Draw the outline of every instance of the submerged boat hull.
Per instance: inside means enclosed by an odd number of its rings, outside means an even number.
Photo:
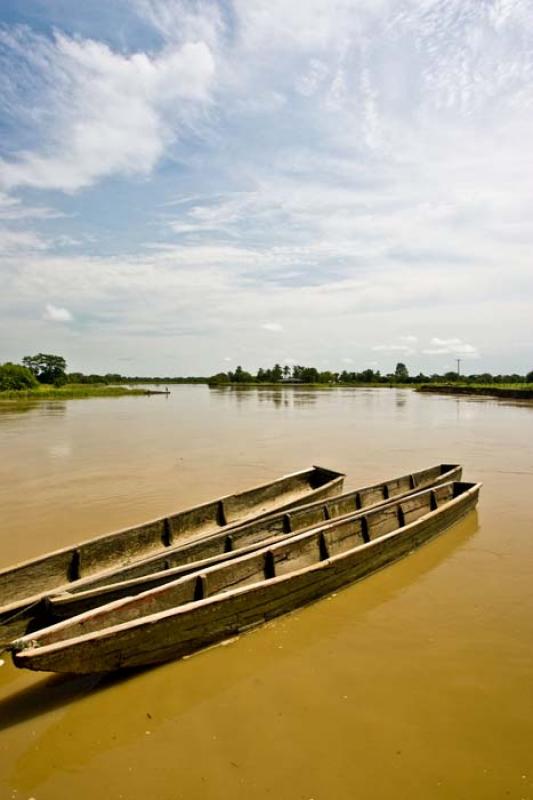
[[[13,643],[13,659],[16,666],[37,670],[76,673],[103,672],[158,663],[185,656],[311,602],[363,577],[400,558],[448,528],[473,509],[477,503],[480,485],[454,483],[421,493],[396,504],[298,536],[294,540],[242,558],[221,567],[214,567],[195,577],[194,595],[188,603],[183,600],[191,590],[192,576],[126,601],[120,601],[52,627]],[[253,578],[259,558],[263,558],[265,573],[262,580]],[[154,613],[153,609],[172,602],[181,595],[181,605]],[[394,528],[394,510],[400,527]],[[216,584],[222,580],[224,589]],[[306,566],[310,558],[316,561]]]

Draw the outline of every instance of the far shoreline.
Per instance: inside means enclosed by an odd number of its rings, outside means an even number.
[[[514,399],[533,400],[533,384],[519,385],[496,385],[460,383],[456,384],[406,383],[393,382],[367,383],[332,383],[328,384],[320,383],[286,382],[277,383],[267,382],[216,382],[207,384],[210,389],[229,388],[233,389],[270,388],[310,388],[318,390],[328,390],[341,388],[382,389],[407,389],[423,393],[449,395],[467,395]]]
[[[304,389],[318,391],[327,391],[335,389],[395,389],[415,391],[426,394],[469,396],[476,396],[533,401],[533,383],[497,385],[471,383],[443,384],[436,383],[398,382],[352,382],[312,383],[285,381],[279,382],[243,382],[217,381],[213,382],[193,380],[189,381],[182,379],[172,385],[204,385],[211,389],[234,390],[269,389],[267,390]],[[0,404],[34,401],[163,395],[171,394],[168,388],[162,389],[159,381],[146,380],[145,384],[154,386],[159,388],[150,389],[133,385],[69,384],[59,387],[43,385],[33,389],[0,391]]]

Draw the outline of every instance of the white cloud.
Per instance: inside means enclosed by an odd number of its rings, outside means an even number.
[[[341,360],[349,344],[355,370],[371,365],[389,371],[397,360],[408,360],[409,371],[441,369],[443,353],[409,355],[405,349],[371,349],[376,328],[374,308],[392,300],[405,282],[410,293],[420,289],[417,285],[422,273],[407,277],[399,273],[391,288],[387,272],[382,275],[382,284],[363,287],[352,280],[300,287],[294,292],[268,281],[258,289],[254,281],[242,280],[249,267],[218,260],[188,262],[186,247],[177,263],[169,252],[152,252],[126,258],[37,255],[6,261],[0,295],[0,354],[5,360],[22,357],[38,340],[51,351],[63,352],[70,364],[84,369],[114,371],[124,358],[160,374],[189,374],[217,372],[224,357],[251,370],[282,360],[287,352],[298,363],[314,364],[321,360],[325,368],[343,369]],[[529,341],[529,293],[518,303],[501,302],[490,306],[502,323],[482,348],[497,353],[516,340]],[[475,275],[465,296],[472,298],[468,304],[446,307],[446,317],[462,319],[463,344],[483,326],[484,311],[475,294]],[[53,325],[45,319],[39,324],[43,290],[50,297],[61,298],[60,308],[76,309],[76,325]],[[430,330],[435,323],[435,309],[425,300],[409,314],[416,320],[417,330]],[[380,314],[381,320],[391,319],[397,328],[405,323],[404,303],[411,298],[408,293]],[[258,320],[266,319],[284,327],[284,333],[268,335],[258,327]],[[391,338],[391,346],[409,346]],[[451,353],[448,358],[464,355]]]
[[[260,327],[264,330],[271,332],[281,332],[283,331],[283,327],[280,323],[272,322],[265,322],[267,323],[263,323]]]
[[[5,228],[0,228],[0,256],[12,256],[17,254],[30,253],[42,250],[46,250],[48,244],[38,234],[29,230],[16,230]]]
[[[168,145],[195,118],[196,110],[207,102],[215,71],[215,63],[209,47],[202,41],[186,42],[154,56],[142,52],[126,55],[113,51],[105,44],[89,40],[73,39],[58,33],[52,43],[37,35],[31,36],[24,30],[4,35],[2,40],[15,52],[27,47],[27,58],[35,67],[33,92],[38,96],[46,86],[46,101],[52,108],[53,114],[40,114],[43,145],[40,150],[19,153],[16,157],[0,159],[0,181],[5,187],[28,186],[75,191],[111,174],[146,175],[152,170]],[[37,106],[44,101],[36,95]],[[16,81],[16,74],[5,78]]]
[[[204,41],[211,47],[216,46],[224,28],[222,13],[216,3],[209,0],[195,0],[194,4],[186,0],[133,0],[133,4],[137,9],[139,14],[157,30],[166,41],[182,43],[186,41]]]
[[[25,203],[21,199],[0,191],[0,256],[8,256],[19,255],[47,250],[51,243],[46,237],[29,227],[32,221],[42,222],[42,221],[63,217],[61,213],[47,207],[31,206]]]
[[[437,337],[433,337],[430,344],[438,346],[449,347],[456,346],[461,344],[461,340],[458,338],[454,338],[444,339]]]
[[[412,354],[415,352],[410,346],[402,344],[382,344],[380,345],[376,345],[372,347],[372,350],[378,352],[389,352],[393,353],[395,352],[407,354]]]
[[[55,322],[69,322],[73,321],[73,317],[70,311],[63,307],[59,307],[52,304],[46,304],[43,316],[44,320]]]
[[[0,221],[5,221],[12,222],[31,219],[38,219],[42,220],[58,218],[64,216],[60,211],[45,207],[33,207],[23,203],[21,199],[0,191]]]
[[[463,356],[471,358],[479,358],[479,352],[478,348],[470,344],[463,342],[460,338],[454,337],[446,339],[437,337],[433,337],[430,343],[430,347],[424,348],[422,352],[429,355],[448,355]]]
[[[160,37],[159,49],[142,52],[59,35],[53,40],[19,31],[0,34],[14,60],[9,70],[0,71],[0,110],[22,133],[4,151],[3,184],[73,190],[93,186],[87,213],[81,198],[65,198],[80,216],[58,230],[46,209],[34,213],[17,199],[0,197],[0,216],[8,225],[0,297],[0,319],[7,318],[0,341],[16,327],[20,339],[30,335],[29,325],[13,326],[15,312],[25,320],[40,317],[43,297],[55,297],[76,310],[76,326],[45,325],[47,336],[72,336],[84,325],[78,348],[117,354],[124,341],[131,349],[117,358],[140,358],[146,341],[146,364],[153,368],[148,346],[157,339],[160,354],[178,352],[180,337],[187,337],[191,372],[205,361],[217,368],[228,351],[244,366],[252,350],[263,364],[281,359],[279,340],[300,364],[321,360],[333,366],[348,349],[357,369],[368,364],[372,351],[386,369],[397,358],[409,357],[409,370],[443,364],[437,356],[473,357],[481,351],[497,370],[519,341],[531,343],[533,154],[533,37],[525,0],[448,0],[293,0],[236,0],[230,5],[210,0],[136,0],[135,6],[150,23],[150,46]],[[146,226],[143,232],[115,225],[140,196],[138,180],[117,191],[111,180],[99,189],[98,182],[111,175],[146,177]],[[82,248],[95,229],[95,208],[103,198],[110,217],[91,243],[92,253],[118,252],[116,256],[59,258],[59,245]],[[531,357],[523,348],[515,358],[521,364]],[[448,338],[432,336],[435,330],[451,331]],[[21,223],[33,216],[34,231]],[[153,246],[138,247],[141,236]]]
[[[397,341],[387,344],[380,344],[372,346],[372,351],[392,354],[396,353],[401,355],[412,356],[417,352],[416,345],[418,341],[418,336],[410,335],[402,335],[398,337]]]

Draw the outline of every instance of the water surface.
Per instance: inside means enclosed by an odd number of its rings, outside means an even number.
[[[7,662],[0,668],[0,798],[85,799],[170,800],[276,798],[280,800],[372,800],[533,798],[533,540],[533,407],[490,400],[418,395],[406,390],[210,390],[201,386],[177,386],[169,397],[102,398],[0,408],[0,562],[2,566],[84,538],[151,518],[318,463],[346,471],[347,489],[441,462],[462,462],[466,478],[484,481],[478,513],[401,562],[310,607],[280,619],[225,646],[125,678],[54,677],[17,671]]]

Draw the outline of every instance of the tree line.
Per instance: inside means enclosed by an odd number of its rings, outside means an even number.
[[[394,372],[383,374],[378,370],[346,371],[338,372],[329,370],[321,371],[314,367],[298,365],[293,366],[276,364],[270,368],[260,367],[254,375],[238,365],[234,371],[216,373],[210,378],[198,376],[179,377],[125,376],[118,373],[94,374],[85,374],[81,372],[67,372],[67,362],[62,356],[39,353],[22,359],[22,364],[6,363],[0,366],[0,391],[33,389],[42,384],[59,387],[68,384],[90,384],[159,383],[163,384],[180,383],[207,383],[211,385],[236,384],[280,384],[285,383],[338,385],[365,384],[375,385],[439,383],[494,384],[510,384],[533,383],[533,369],[525,375],[479,373],[461,376],[456,372],[428,375],[421,373],[411,376],[404,362],[397,362]]]
[[[410,375],[407,366],[402,362],[397,362],[394,372],[382,374],[379,370],[367,369],[360,371],[320,371],[316,368],[298,365],[292,366],[276,364],[271,368],[260,368],[255,374],[248,372],[238,365],[235,371],[221,372],[208,379],[210,384],[281,383],[346,384],[395,384],[449,383],[453,382],[470,383],[533,383],[533,370],[524,375],[514,373],[493,375],[489,373],[480,373],[465,375],[450,371],[440,374],[435,373],[428,375],[421,372],[415,375]]]
[[[67,372],[67,362],[62,356],[40,353],[33,356],[25,356],[20,364],[9,362],[0,365],[0,391],[6,391],[35,389],[40,385],[49,385],[59,387],[69,384],[96,385],[109,385],[139,383],[207,383],[209,378],[195,376],[183,377],[125,376],[118,373],[94,374],[85,374],[81,372]]]

